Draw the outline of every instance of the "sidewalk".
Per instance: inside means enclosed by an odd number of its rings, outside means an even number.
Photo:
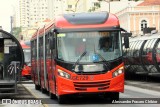
[[[146,89],[152,90],[160,92],[160,81],[159,83],[157,82],[147,82],[143,81],[145,82],[141,81],[136,81],[130,80],[126,80],[125,83],[125,85],[129,85],[141,88]]]

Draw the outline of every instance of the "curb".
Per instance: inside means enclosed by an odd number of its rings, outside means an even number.
[[[157,91],[160,92],[160,85],[159,85],[159,87],[158,87],[155,85],[155,86],[153,86],[154,83],[149,83],[149,82],[138,82],[138,81],[133,81],[133,82],[132,81],[125,81],[125,85],[134,86],[139,88],[143,88],[144,89],[144,88],[149,90]],[[147,85],[145,85],[146,83]],[[159,84],[160,84],[160,83]]]
[[[34,97],[38,99],[38,98],[30,89],[26,87],[22,84],[23,87],[30,93],[32,93],[30,94],[34,96]],[[45,101],[42,101],[42,104],[44,107],[48,107],[48,105],[43,102]]]

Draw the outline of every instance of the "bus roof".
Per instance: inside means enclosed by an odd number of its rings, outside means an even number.
[[[160,38],[160,34],[156,33],[158,34],[153,34],[141,36],[136,37],[132,38],[130,38],[130,42],[135,41],[142,41],[152,39],[156,39]]]
[[[65,14],[62,16],[61,16],[55,20],[55,24],[56,28],[67,29],[84,28],[97,28],[108,27],[119,26],[119,21],[117,17],[115,15],[107,13],[108,12],[96,12],[94,13],[85,13],[69,14]]]
[[[24,41],[20,41],[20,46],[21,44],[22,49],[27,49],[31,47],[26,44],[25,43]]]
[[[31,39],[34,39],[36,36],[38,32],[38,35],[42,35],[44,31],[46,32],[50,30],[54,27],[56,29],[62,29],[60,30],[65,29],[63,30],[68,29],[80,29],[84,28],[82,29],[91,28],[89,29],[96,28],[103,28],[120,27],[118,18],[114,15],[110,13],[106,12],[95,12],[93,13],[80,13],[66,14],[59,16],[53,21],[51,23],[36,31],[34,35],[33,35]]]

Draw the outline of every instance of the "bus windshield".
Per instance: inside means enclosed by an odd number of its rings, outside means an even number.
[[[122,56],[121,39],[120,35],[120,31],[102,31],[98,32],[79,32],[61,33],[57,34],[57,45],[58,55],[58,59],[65,61],[71,62],[75,62],[79,59],[79,63],[93,62],[108,61],[116,59]]]
[[[30,49],[23,49],[24,55],[25,62],[24,60],[24,62],[28,65],[30,62],[31,56]]]

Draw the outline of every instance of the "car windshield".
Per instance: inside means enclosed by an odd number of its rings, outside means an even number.
[[[120,31],[109,31],[111,32],[106,31],[103,31],[99,32],[79,32],[65,33],[61,33],[57,34],[57,43],[58,55],[58,59],[65,61],[74,62],[76,62],[78,59],[79,61],[77,62],[96,62],[105,61],[100,57],[102,57],[107,61],[113,60],[121,56],[122,56],[121,41],[120,35]],[[84,51],[86,53],[83,55]],[[80,57],[80,61],[79,59]]]

